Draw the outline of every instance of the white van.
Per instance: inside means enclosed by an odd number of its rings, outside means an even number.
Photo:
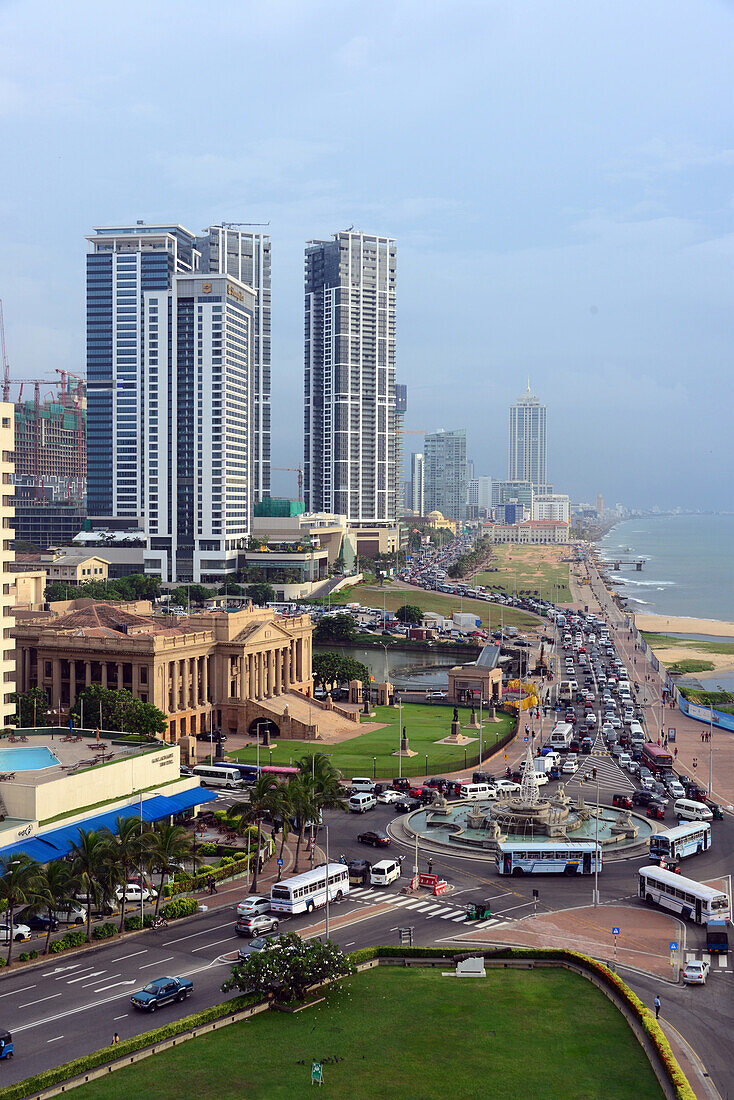
[[[192,770],[192,775],[200,777],[203,787],[223,787],[229,789],[244,789],[248,786],[242,779],[241,774],[237,768],[214,765],[196,765]]]
[[[713,821],[713,813],[706,805],[689,799],[682,798],[675,801],[673,808],[674,813],[679,820],[700,821]]]
[[[387,859],[378,862],[372,865],[370,873],[370,885],[377,886],[386,886],[400,878],[401,874],[399,860]]]
[[[458,798],[466,800],[496,799],[496,794],[492,788],[486,783],[463,783],[459,789]]]
[[[645,740],[645,734],[641,725],[638,721],[634,720],[629,723],[629,732],[630,740],[634,743],[638,743],[643,744]]]
[[[349,798],[348,804],[350,812],[361,813],[374,809],[377,803],[374,793],[364,792],[360,792],[353,795]]]
[[[374,793],[375,789],[375,784],[373,780],[366,777],[353,777],[351,780],[351,788],[356,792],[365,792]]]

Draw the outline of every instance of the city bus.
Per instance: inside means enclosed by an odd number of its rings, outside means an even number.
[[[556,840],[532,840],[500,842],[497,846],[496,866],[499,874],[511,874],[516,876],[537,873],[590,874],[602,870],[602,849],[593,841],[569,841],[560,839]]]
[[[656,866],[644,866],[639,871],[639,897],[649,905],[654,904],[671,911],[684,918],[700,924],[706,924],[712,920],[728,920],[730,916],[730,902],[726,894],[719,890]]]
[[[283,781],[287,781],[291,778],[299,774],[299,768],[290,766],[260,765],[260,771],[261,775],[270,775],[279,780]]]
[[[673,766],[673,758],[671,753],[666,749],[651,742],[646,742],[642,748],[642,755],[641,764],[647,767],[655,775],[665,771],[671,771]]]
[[[663,857],[667,860],[675,861],[686,856],[699,853],[709,849],[711,845],[711,827],[709,823],[696,821],[683,824],[673,828],[652,835],[649,843],[650,855]]]
[[[225,765],[202,765],[195,766],[192,770],[192,774],[200,778],[203,786],[208,787],[220,786],[229,789],[243,789],[245,782],[236,768]]]
[[[323,865],[293,877],[274,884],[271,888],[271,898],[270,909],[274,912],[293,914],[308,912],[325,905],[327,900],[326,885],[327,866]],[[349,894],[349,873],[347,865],[340,863],[328,863],[329,883],[329,901],[340,901]]]

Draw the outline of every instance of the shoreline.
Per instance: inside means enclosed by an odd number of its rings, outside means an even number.
[[[734,623],[721,620],[643,613],[632,613],[635,624],[640,632],[651,633],[691,635],[708,635],[717,637],[734,639]],[[691,642],[695,645],[695,639],[691,638]]]

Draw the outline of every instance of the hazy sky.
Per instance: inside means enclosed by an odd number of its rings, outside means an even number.
[[[506,477],[507,406],[528,384],[549,405],[549,477],[577,501],[602,492],[609,502],[732,508],[732,267],[734,259],[734,5],[724,0],[304,0],[95,3],[0,0],[0,293],[5,305],[8,352],[15,377],[52,376],[55,367],[84,371],[84,237],[92,226],[132,220],[179,222],[195,231],[218,221],[269,221],[273,242],[273,462],[290,467],[302,457],[303,242],[351,225],[398,241],[398,380],[409,384],[409,429],[466,428],[477,472]],[[274,489],[295,495],[295,480],[275,474]],[[407,436],[406,451],[420,448],[420,436]]]

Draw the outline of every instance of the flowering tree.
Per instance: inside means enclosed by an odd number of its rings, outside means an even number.
[[[265,951],[252,953],[244,962],[233,967],[232,975],[222,986],[222,991],[227,992],[235,989],[244,992],[256,992],[265,996],[272,995],[282,1002],[299,1001],[304,999],[309,986],[354,973],[355,968],[338,945],[330,941],[322,942],[318,940],[304,941],[295,932],[279,936]]]

